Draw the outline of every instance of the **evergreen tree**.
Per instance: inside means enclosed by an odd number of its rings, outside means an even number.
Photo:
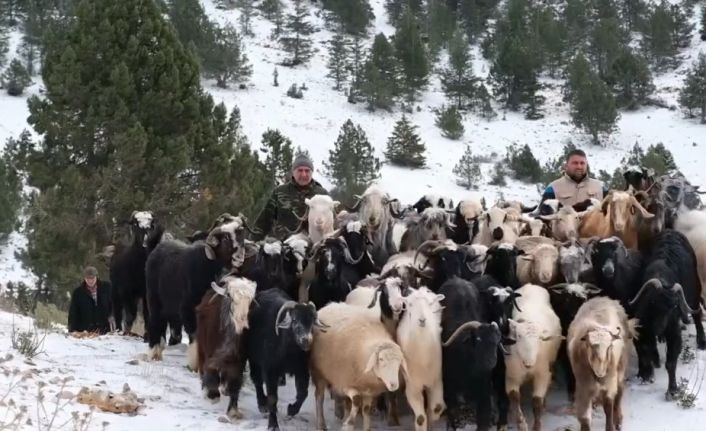
[[[590,0],[567,0],[563,13],[563,21],[566,25],[568,36],[568,46],[580,46],[581,43],[588,38],[590,27],[591,29],[592,18],[590,15]]]
[[[625,37],[617,19],[612,17],[600,19],[596,24],[592,32],[589,50],[589,54],[597,68],[600,77],[605,80],[609,80],[609,70],[611,65],[616,59],[625,45]]]
[[[564,57],[567,47],[566,43],[567,39],[567,31],[563,21],[554,16],[553,8],[537,6],[532,16],[532,28],[536,29],[540,43],[542,47],[542,63],[552,77],[556,76],[556,72],[564,63]]]
[[[324,164],[326,174],[344,196],[351,196],[365,188],[369,182],[379,177],[380,162],[374,155],[374,150],[361,126],[355,124],[349,119],[343,125],[333,149],[329,151],[329,158]]]
[[[700,53],[698,59],[688,72],[679,96],[679,103],[688,110],[691,117],[693,110],[700,110],[700,114],[701,122],[706,124],[706,54]]]
[[[205,53],[204,66],[204,76],[215,79],[218,87],[227,89],[228,83],[237,83],[248,79],[252,73],[252,68],[247,57],[243,51],[243,46],[241,38],[236,29],[228,23],[225,27],[221,27],[217,24],[213,24],[213,42],[209,50]]]
[[[323,8],[330,11],[338,24],[342,25],[345,31],[350,34],[357,35],[364,35],[374,16],[368,0],[322,0],[322,4]]]
[[[334,90],[341,91],[341,84],[345,82],[347,78],[350,69],[349,60],[350,43],[345,35],[339,30],[328,43],[329,47],[329,56],[327,66],[329,71],[327,77],[332,79],[335,83]]]
[[[240,12],[239,20],[240,26],[240,32],[245,36],[253,36],[252,27],[251,23],[254,12],[254,7],[253,0],[238,0],[238,4]]]
[[[0,0],[0,27],[6,26],[11,28],[16,26],[20,21],[22,11],[24,3],[28,0]]]
[[[701,12],[701,18],[700,22],[701,24],[700,37],[702,41],[706,41],[706,7],[702,7]]]
[[[411,105],[416,99],[419,92],[426,86],[429,72],[429,65],[426,50],[419,31],[417,20],[409,8],[402,15],[394,40],[395,51],[400,63],[402,72],[402,78],[401,83],[403,92],[406,96],[406,101]]]
[[[493,173],[489,184],[492,185],[503,187],[507,185],[506,179],[507,173],[506,166],[503,161],[499,161],[494,164],[493,169]]]
[[[392,133],[387,142],[387,148],[385,156],[389,163],[400,166],[414,168],[420,168],[425,166],[426,160],[424,155],[426,148],[416,131],[417,126],[411,124],[403,112],[402,118],[396,123]]]
[[[262,136],[262,146],[261,151],[266,154],[264,163],[265,167],[275,184],[280,184],[286,181],[289,177],[293,160],[293,152],[292,143],[290,139],[282,134],[279,130],[267,129]]]
[[[491,102],[491,96],[485,84],[480,83],[477,88],[475,93],[474,100],[474,105],[476,112],[478,112],[481,117],[489,121],[497,116],[497,114],[493,108]]]
[[[348,103],[356,103],[362,98],[361,91],[364,84],[364,70],[365,62],[361,37],[354,36],[352,40],[349,60],[350,70],[350,86],[348,90]]]
[[[591,68],[585,57],[579,53],[572,63],[569,73],[569,85],[571,89],[571,116],[574,123],[577,127],[585,129],[592,137],[594,145],[599,143],[598,137],[600,133],[610,134],[615,129],[619,115],[616,109],[614,97],[607,86]]]
[[[409,10],[414,16],[419,17],[422,15],[424,9],[423,0],[385,0],[385,6],[388,16],[388,20],[390,24],[396,27],[398,26],[402,19],[406,10]]]
[[[473,156],[470,145],[466,145],[464,153],[459,161],[453,169],[452,173],[457,176],[457,184],[468,189],[477,188],[482,178],[479,161]]]
[[[428,36],[428,40],[427,44],[432,58],[436,58],[441,50],[451,39],[455,32],[456,22],[456,18],[454,14],[449,8],[446,0],[428,0],[427,5],[426,28],[426,33]]]
[[[643,37],[643,43],[646,51],[650,53],[654,65],[659,69],[661,69],[674,64],[674,58],[676,54],[676,49],[673,39],[674,23],[669,4],[666,0],[662,0],[660,4],[655,6],[648,16]]]
[[[3,240],[8,234],[14,230],[18,222],[19,209],[22,201],[21,197],[22,185],[20,177],[7,154],[0,157],[0,240]],[[8,146],[14,145],[12,142],[8,142]],[[29,134],[24,138],[29,140]]]
[[[273,86],[277,87],[279,86],[278,79],[278,71],[276,67],[275,66],[273,73]]]
[[[260,182],[259,163],[252,153],[235,147],[228,125],[228,113],[223,105],[214,106],[212,99],[200,87],[198,62],[194,54],[180,43],[173,28],[153,0],[83,0],[78,4],[75,17],[61,34],[61,39],[47,45],[42,76],[46,88],[45,99],[34,95],[29,101],[29,123],[41,138],[36,142],[21,142],[12,155],[20,171],[27,173],[27,184],[39,191],[30,201],[26,230],[29,245],[22,259],[60,299],[74,286],[76,272],[112,240],[115,219],[124,219],[135,209],[148,208],[176,235],[211,223],[218,215],[235,207],[248,215],[252,209],[240,205],[265,192],[252,188]],[[236,160],[248,169],[231,172],[231,162]],[[247,180],[249,187],[232,187]]]
[[[672,153],[665,147],[663,143],[657,143],[659,144],[649,146],[641,161],[640,166],[653,169],[655,171],[655,175],[660,176],[665,174],[671,170],[676,170],[677,166],[674,160]]]
[[[31,79],[24,65],[17,59],[13,59],[6,70],[0,78],[2,85],[6,90],[8,95],[13,96],[18,96],[22,94],[27,86],[31,83]]]
[[[5,29],[0,25],[0,71],[5,65],[7,55],[9,48],[9,36],[5,33]]]
[[[456,107],[459,110],[466,108],[469,102],[473,97],[477,79],[473,76],[472,61],[471,55],[469,50],[470,46],[463,32],[458,29],[449,43],[449,66],[441,72],[441,81],[442,87],[446,96]]]
[[[622,4],[621,15],[623,21],[626,25],[626,30],[629,32],[637,30],[641,24],[647,7],[644,0],[623,0]]]
[[[487,23],[496,11],[499,0],[450,0],[448,3],[452,11],[456,12],[459,18],[462,22],[466,30],[469,40],[475,41],[478,36],[482,35],[487,28]]]
[[[291,58],[282,63],[287,66],[296,66],[307,62],[313,55],[313,43],[309,36],[315,32],[314,27],[308,22],[309,12],[308,8],[303,0],[293,0],[294,8],[294,13],[288,15],[287,19],[284,25],[286,32],[284,35],[280,36],[279,40],[285,50],[291,54]]]
[[[675,49],[681,49],[689,47],[691,43],[691,34],[696,26],[690,22],[690,17],[687,15],[679,4],[671,4],[670,8],[673,24],[672,39]]]
[[[263,0],[258,7],[267,20],[274,21],[278,15],[281,17],[283,7],[282,0]]]
[[[653,92],[655,88],[652,81],[652,76],[646,61],[640,56],[635,54],[628,48],[623,48],[620,53],[611,66],[610,75],[614,83],[614,88],[617,92],[616,102],[618,106],[630,109],[635,109],[640,105],[644,104],[648,96]]]
[[[520,148],[513,146],[509,147],[507,153],[507,157],[509,167],[513,172],[515,178],[521,181],[535,183],[541,181],[542,171],[540,164],[533,154],[529,145],[526,144]]]
[[[441,108],[436,111],[436,118],[435,123],[438,128],[441,129],[443,136],[449,139],[456,140],[460,139],[463,135],[465,131],[462,120],[463,120],[461,114],[455,106],[448,106],[442,105]]]
[[[192,48],[198,56],[203,67],[207,61],[208,52],[212,49],[214,42],[213,25],[209,20],[199,0],[171,0],[169,7],[169,16],[172,23],[181,42],[184,46]]]
[[[391,110],[394,104],[395,97],[398,93],[399,79],[400,74],[393,48],[388,41],[384,34],[381,33],[376,36],[363,69],[360,90],[360,94],[367,102],[369,110],[373,111],[378,108],[387,110]]]
[[[522,98],[527,103],[524,109],[525,119],[534,120],[544,118],[544,114],[542,112],[542,106],[545,101],[545,97],[537,93],[541,87],[541,86],[536,79],[527,83],[524,88]]]

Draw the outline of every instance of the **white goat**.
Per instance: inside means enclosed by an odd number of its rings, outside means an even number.
[[[473,243],[490,246],[496,241],[503,243],[514,243],[519,235],[521,218],[521,213],[514,208],[509,208],[503,209],[495,206],[482,214],[479,230],[479,234],[474,238]]]
[[[315,244],[334,231],[334,215],[336,207],[341,203],[333,200],[330,196],[324,195],[316,195],[311,198],[305,199],[305,203],[308,207],[307,212],[309,235],[311,242]]]
[[[352,430],[359,410],[362,410],[364,431],[370,430],[370,415],[373,399],[384,392],[397,390],[400,384],[399,380],[400,370],[406,376],[407,370],[404,355],[373,311],[356,306],[343,303],[331,303],[317,311],[317,316],[329,326],[324,330],[317,330],[312,344],[310,360],[312,378],[315,388],[317,425],[316,430],[326,430],[323,410],[323,402],[326,388],[330,387],[333,393],[350,398],[350,409],[344,421],[343,430]]]
[[[549,293],[544,287],[528,284],[517,290],[517,306],[513,312],[513,318],[509,320],[510,328],[510,334],[515,336],[516,343],[510,347],[510,354],[505,358],[506,368],[506,389],[511,405],[511,411],[515,412],[519,430],[524,431],[528,429],[526,421],[522,412],[520,398],[520,389],[523,383],[529,381],[533,383],[534,430],[541,430],[541,418],[546,394],[552,379],[552,368],[562,341],[562,336],[560,320],[551,307]]]
[[[560,274],[559,267],[559,252],[556,246],[552,244],[541,243],[536,246],[517,258],[517,275],[520,285],[531,283],[539,284],[546,287],[551,285],[557,282]]]
[[[564,206],[553,214],[545,216],[540,216],[541,220],[549,221],[552,234],[554,238],[560,241],[567,241],[573,239],[577,239],[579,235],[579,228],[581,219],[587,212],[578,212],[569,206]]]
[[[443,308],[440,303],[444,296],[435,294],[423,287],[414,291],[404,298],[406,310],[401,319],[397,331],[397,340],[404,354],[408,369],[407,375],[405,379],[405,391],[408,402],[415,414],[415,431],[421,431],[430,430],[432,423],[439,419],[445,408],[443,397],[441,336],[441,313]]]

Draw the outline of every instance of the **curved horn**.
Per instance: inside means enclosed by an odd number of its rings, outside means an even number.
[[[364,256],[365,256],[365,252],[361,253],[360,257],[354,259],[351,254],[347,243],[344,238],[338,237],[337,239],[342,246],[344,254],[344,258],[347,263],[352,265],[356,265],[361,262]]]
[[[568,284],[569,283],[559,283],[549,287],[549,290],[552,291],[559,292],[563,292]]]
[[[683,287],[679,283],[675,283],[671,290],[673,292],[677,294],[679,298],[679,305],[683,314],[687,315],[690,314],[694,314],[696,311],[689,306],[687,302],[683,291]]]
[[[207,245],[211,247],[216,247],[218,246],[219,242],[216,237],[218,235],[222,233],[222,231],[221,226],[216,226],[210,230],[206,239],[206,245]]]
[[[637,200],[633,194],[631,197],[630,195],[630,200],[633,206],[634,207],[641,213],[642,217],[646,219],[650,219],[654,217],[655,215],[651,213],[648,212]]]
[[[258,229],[254,229],[249,226],[247,222],[247,218],[241,213],[239,213],[238,216],[241,219],[243,227],[251,233],[251,234],[256,235],[260,235],[264,232]]]
[[[280,320],[282,314],[288,310],[293,309],[297,304],[297,302],[293,301],[287,301],[282,305],[278,311],[276,318],[274,327],[275,331],[275,333],[278,337],[279,333],[279,327],[278,327]]]
[[[616,332],[610,331],[609,332],[614,340],[616,340],[620,339],[621,335],[621,327],[616,327],[617,331]]]
[[[659,289],[662,288],[662,284],[658,279],[654,278],[651,279],[644,283],[640,290],[637,294],[629,303],[630,306],[633,306],[641,296],[646,289],[650,287],[654,287]]]
[[[601,289],[597,286],[595,284],[589,283],[583,283],[586,289],[586,292],[592,294],[598,294],[602,292],[602,289]]]
[[[455,339],[460,334],[464,331],[468,329],[476,329],[480,327],[483,323],[473,320],[475,321],[470,321],[463,324],[457,328],[447,340],[447,341],[443,343],[443,347],[447,347],[452,344]]]
[[[417,262],[417,258],[420,253],[425,256],[429,257],[429,249],[434,249],[433,253],[437,251],[436,249],[444,242],[440,240],[427,240],[420,245],[417,249],[415,253],[413,262]]]
[[[315,258],[320,248],[324,245],[325,241],[325,239],[320,240],[320,241],[313,245],[309,255],[307,256],[307,260],[311,260]]]

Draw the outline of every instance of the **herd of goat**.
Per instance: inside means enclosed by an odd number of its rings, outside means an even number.
[[[247,363],[261,412],[269,413],[268,428],[277,430],[277,392],[287,374],[294,377],[297,400],[287,406],[287,415],[296,415],[307,397],[310,379],[316,392],[316,430],[326,429],[323,411],[325,392],[330,390],[344,429],[352,429],[360,412],[365,430],[370,430],[372,408],[384,409],[389,425],[399,425],[397,405],[403,393],[414,416],[415,430],[428,430],[444,414],[450,430],[463,426],[463,408],[472,410],[478,430],[507,429],[509,411],[522,431],[529,428],[521,407],[521,386],[532,383],[533,430],[540,430],[545,400],[555,366],[563,375],[582,430],[590,430],[592,403],[599,402],[605,410],[607,431],[621,429],[625,373],[632,344],[638,354],[638,378],[650,383],[660,362],[657,340],[666,342],[667,399],[677,394],[676,366],[682,346],[682,324],[695,323],[698,349],[706,349],[702,318],[706,285],[706,215],[699,198],[700,191],[677,172],[655,178],[647,169],[631,168],[625,171],[626,189],[610,191],[601,201],[588,200],[569,207],[549,199],[530,209],[517,202],[499,202],[487,209],[483,200],[469,199],[453,205],[450,199],[428,195],[406,208],[378,186],[370,185],[354,207],[336,212],[338,202],[320,194],[306,201],[308,208],[299,229],[283,242],[269,238],[256,243],[247,239],[250,230],[244,217],[222,214],[207,232],[197,232],[185,242],[168,235],[148,210],[132,213],[133,244],[116,250],[110,265],[117,324],[129,333],[142,300],[150,359],[161,360],[169,328],[169,345],[181,343],[182,327],[189,336],[188,365],[199,372],[205,397],[218,400],[222,389],[230,398],[227,415],[239,419],[238,397]]]

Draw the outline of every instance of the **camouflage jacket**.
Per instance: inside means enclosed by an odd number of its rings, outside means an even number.
[[[272,193],[265,207],[260,214],[256,222],[255,228],[263,233],[256,236],[252,239],[259,240],[269,235],[278,239],[283,240],[291,234],[288,231],[293,231],[299,226],[300,222],[297,216],[302,217],[306,212],[307,207],[305,203],[305,198],[310,198],[318,194],[323,194],[328,195],[328,191],[323,188],[321,184],[314,180],[306,187],[301,187],[296,184],[292,178],[288,182],[275,188]]]

